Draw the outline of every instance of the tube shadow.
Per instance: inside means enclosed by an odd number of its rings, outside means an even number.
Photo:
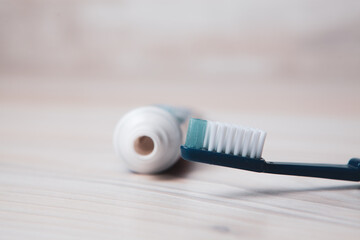
[[[193,171],[196,166],[196,163],[184,160],[183,158],[179,158],[179,159],[171,168],[167,169],[167,170],[155,175],[153,175],[154,178],[158,180],[172,180],[180,178],[184,178],[189,175],[190,172]]]

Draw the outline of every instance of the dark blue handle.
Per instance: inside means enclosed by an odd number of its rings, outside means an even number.
[[[322,178],[343,180],[354,181],[360,181],[360,159],[356,158],[352,158],[347,165],[325,164],[316,164],[294,163],[268,162],[267,161],[264,167],[264,172],[268,173],[289,175],[302,176],[315,177]]]
[[[325,164],[292,163],[272,162],[267,162],[263,159],[256,159],[209,151],[205,150],[190,148],[181,145],[181,154],[184,159],[192,161],[205,163],[222,166],[246,170],[258,172],[263,172],[275,174],[279,174],[301,176],[324,178],[352,181],[360,181],[360,158],[351,158],[347,165]]]

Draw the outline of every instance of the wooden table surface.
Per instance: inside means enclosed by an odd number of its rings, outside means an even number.
[[[184,239],[237,239],[241,237],[252,239],[305,238],[338,239],[344,236],[348,239],[357,239],[360,231],[360,183],[319,179],[261,174],[213,166],[191,163],[181,160],[169,171],[158,175],[141,175],[130,173],[115,156],[112,146],[112,135],[115,124],[125,112],[131,109],[127,104],[125,95],[120,96],[115,103],[97,103],[88,96],[84,101],[72,99],[78,95],[67,90],[68,84],[42,81],[34,79],[13,78],[2,82],[0,125],[0,239],[79,239],[133,239],[137,238]],[[265,160],[346,163],[349,158],[359,156],[360,132],[359,114],[340,116],[308,114],[264,114],[238,109],[234,103],[232,111],[215,108],[201,111],[209,119],[234,122],[265,129],[268,133],[264,154]],[[53,86],[54,99],[40,89]],[[104,102],[108,95],[102,90],[101,97]],[[344,101],[347,97],[343,95],[337,99]],[[195,108],[200,109],[200,104],[194,103]],[[109,93],[114,86],[109,83]],[[178,98],[173,104],[182,103]],[[149,99],[141,99],[145,105]],[[150,101],[156,101],[149,94]],[[77,84],[68,83],[76,88]]]
[[[360,9],[358,1],[295,1],[291,3],[286,1],[230,1],[220,2],[179,1],[175,5],[156,1],[75,1],[2,1],[0,10],[0,239],[310,239],[358,239],[360,231],[360,184],[353,182],[263,174],[188,162],[182,159],[170,170],[158,175],[140,175],[129,172],[115,156],[111,140],[114,127],[123,114],[136,107],[158,103],[193,108],[206,119],[236,123],[263,129],[268,133],[263,155],[266,160],[275,161],[331,163],[345,164],[351,157],[360,157],[360,37],[359,19]]]

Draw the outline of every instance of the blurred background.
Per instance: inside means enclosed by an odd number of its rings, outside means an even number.
[[[335,162],[357,156],[360,139],[360,70],[360,2],[356,1],[325,0],[271,1],[238,1],[234,0],[216,1],[185,0],[181,1],[108,0],[96,1],[15,0],[10,1],[0,0],[0,114],[2,143],[5,156],[11,148],[16,156],[19,146],[27,146],[30,152],[44,152],[44,144],[56,146],[57,156],[64,155],[61,162],[71,158],[69,147],[76,143],[68,142],[77,139],[79,146],[76,151],[88,162],[86,153],[102,143],[103,148],[100,152],[115,162],[110,139],[115,125],[125,112],[135,107],[158,103],[189,107],[202,113],[206,119],[233,122],[268,130],[268,141],[265,152],[277,159],[287,161],[289,157],[283,153],[284,149],[292,153],[295,161],[310,161],[329,160]],[[102,163],[93,151],[92,156],[97,165]],[[49,156],[55,154],[49,150]]]
[[[359,93],[360,89],[360,1],[308,0],[238,1],[233,0],[217,1],[168,1],[120,0],[84,1],[0,0],[0,101],[5,102],[28,102],[46,104],[60,104],[65,103],[104,106],[118,106],[125,103],[129,107],[157,103],[164,103],[189,106],[208,111],[219,110],[251,113],[322,114],[336,116],[358,115],[360,107]]]

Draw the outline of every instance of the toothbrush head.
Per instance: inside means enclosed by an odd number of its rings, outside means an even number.
[[[185,146],[189,148],[206,150],[212,152],[223,153],[238,156],[256,159],[260,159],[262,154],[264,143],[266,136],[266,132],[256,129],[230,124],[196,119],[192,118],[189,123],[185,145]]]
[[[181,146],[181,156],[185,159],[191,161],[204,163],[258,172],[263,172],[266,164],[265,160],[261,158],[262,151],[266,134],[264,131],[223,123],[209,121],[198,119],[190,119],[185,145]]]

